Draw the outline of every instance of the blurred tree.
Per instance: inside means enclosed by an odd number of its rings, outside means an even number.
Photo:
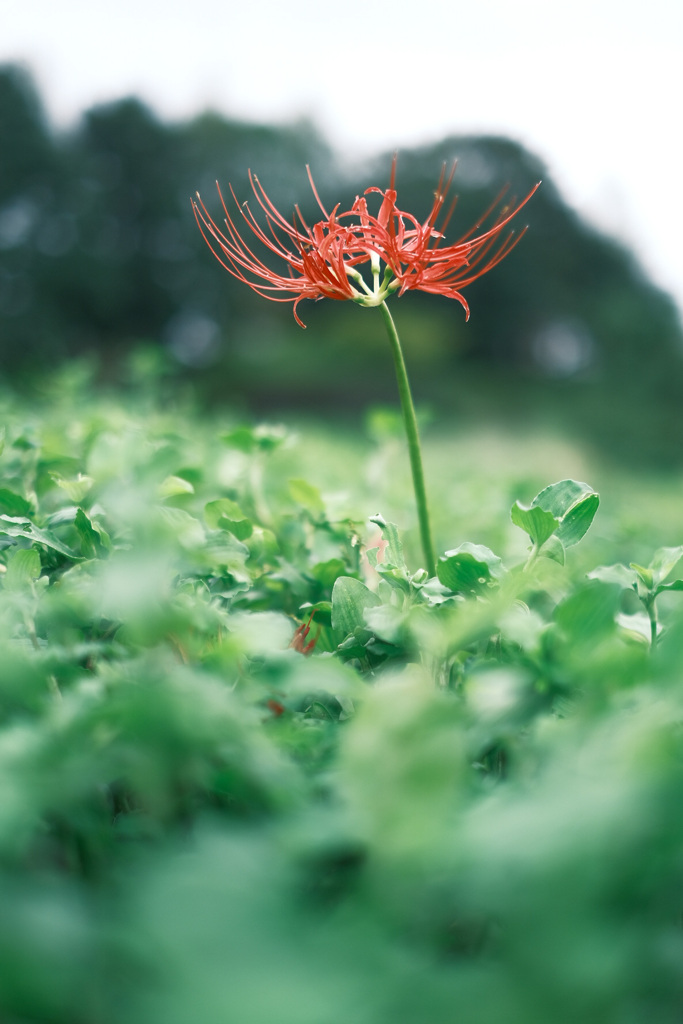
[[[19,362],[15,353],[22,352],[22,358],[31,359],[51,326],[41,304],[42,296],[39,247],[44,236],[46,221],[57,204],[59,161],[38,96],[26,71],[19,67],[3,66],[0,70],[0,131],[3,142],[0,152],[0,317],[4,354],[10,364]]]
[[[12,142],[0,148],[0,204],[27,190],[43,187],[49,184],[54,169],[55,157],[53,145],[40,100],[29,75],[22,67],[11,66],[0,66],[0,121],[5,139]]]

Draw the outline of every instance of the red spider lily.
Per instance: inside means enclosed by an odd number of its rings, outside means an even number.
[[[452,245],[441,244],[455,205],[454,201],[440,227],[436,228],[452,182],[455,164],[448,178],[443,170],[430,214],[423,223],[396,206],[395,172],[397,163],[394,157],[389,189],[371,187],[345,212],[340,213],[338,204],[329,214],[322,204],[309,170],[309,180],[324,219],[309,227],[297,207],[291,225],[276,209],[257,178],[249,172],[250,182],[257,202],[265,216],[266,226],[261,226],[247,203],[240,205],[234,191],[230,189],[241,218],[261,245],[286,263],[287,275],[275,272],[257,256],[241,235],[218,187],[225,218],[226,232],[221,231],[211,218],[198,193],[192,207],[203,236],[224,268],[259,294],[274,301],[291,302],[297,323],[304,326],[296,311],[303,298],[349,300],[365,306],[378,306],[393,294],[415,289],[443,295],[460,301],[469,318],[469,308],[460,290],[499,263],[521,238],[525,230],[505,232],[509,224],[538,188],[537,184],[521,203],[502,206],[487,229],[480,230],[502,201],[502,193],[469,232]],[[382,200],[377,216],[370,214],[365,194],[378,193]],[[369,263],[372,277],[372,288],[356,268]],[[386,267],[380,281],[381,260]]]
[[[293,649],[305,655],[310,654],[318,641],[322,627],[318,623],[318,629],[314,637],[309,641],[307,641],[315,611],[309,617],[306,623],[300,624],[295,631],[289,646]]]

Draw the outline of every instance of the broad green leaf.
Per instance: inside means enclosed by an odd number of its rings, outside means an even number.
[[[194,487],[190,482],[176,475],[168,475],[165,479],[159,486],[158,493],[161,498],[165,498],[174,497],[185,494],[194,494]]]
[[[225,524],[229,522],[233,523],[245,520],[247,517],[237,503],[227,498],[222,498],[207,503],[204,508],[204,514],[208,526],[213,529],[228,528]]]
[[[557,528],[556,534],[566,548],[575,544],[584,536],[591,524],[599,505],[599,496],[589,484],[570,479],[566,479],[546,487],[532,500],[532,506],[537,506],[549,512],[561,521],[561,525]]]
[[[559,626],[577,643],[584,644],[599,636],[615,629],[615,618],[620,607],[621,595],[620,586],[594,579],[578,587],[563,601],[556,608],[554,617]]]
[[[105,531],[91,520],[83,510],[79,508],[74,519],[74,524],[79,534],[81,542],[81,552],[84,558],[89,559],[106,557],[111,549],[111,543]]]
[[[406,620],[406,613],[393,605],[384,604],[366,609],[365,620],[376,636],[388,643],[394,645],[402,642]]]
[[[630,568],[634,570],[639,580],[643,585],[646,591],[650,591],[654,589],[655,583],[655,575],[653,571],[650,567],[645,567],[641,566],[636,563],[630,563]]]
[[[492,580],[498,578],[502,573],[502,560],[487,547],[466,542],[457,548],[447,552],[437,560],[437,575],[440,582],[454,593],[480,594]]]
[[[79,473],[75,478],[67,479],[54,472],[49,474],[53,480],[67,495],[72,502],[79,504],[90,490],[94,482],[92,477]]]
[[[227,571],[238,584],[251,584],[251,576],[246,567],[246,563],[250,555],[250,549],[236,537],[228,531],[222,531],[217,537],[216,541],[207,545],[204,550],[209,564],[222,574]]]
[[[244,427],[238,427],[226,433],[221,435],[221,440],[229,447],[234,448],[247,454],[253,451],[256,446],[256,441],[252,427],[242,426]]]
[[[269,562],[274,560],[280,552],[276,535],[270,529],[257,527],[252,527],[252,531],[248,538],[248,546],[251,557],[258,561],[264,561]]]
[[[31,503],[24,498],[12,491],[4,488],[0,490],[0,513],[13,517],[26,517],[31,515],[33,510]]]
[[[365,609],[375,607],[381,603],[377,595],[360,581],[346,576],[341,576],[335,582],[332,593],[332,611],[331,615],[332,625],[334,629],[345,635],[351,633],[358,627],[365,627]]]
[[[649,566],[653,571],[653,581],[655,586],[664,581],[671,572],[683,555],[683,546],[678,546],[674,547],[664,547],[657,550]]]
[[[526,532],[535,546],[540,547],[555,531],[559,525],[560,521],[555,515],[537,505],[525,506],[516,501],[511,510],[511,519],[514,524]]]
[[[570,479],[566,479],[544,488],[532,501],[532,506],[537,506],[549,512],[559,519],[563,519],[569,511],[579,502],[595,493],[593,488],[588,484]]]
[[[600,499],[598,493],[592,493],[582,499],[567,512],[556,532],[557,538],[561,541],[565,548],[572,546],[581,540],[591,525],[599,506]]]
[[[201,524],[198,520],[185,511],[177,508],[160,506],[159,511],[161,519],[167,525],[177,541],[182,547],[190,549],[200,547],[205,540],[205,534]]]
[[[325,587],[330,588],[339,576],[343,575],[346,568],[344,561],[338,558],[333,558],[323,562],[319,562],[312,568],[311,573],[315,579]]]
[[[34,540],[74,560],[78,558],[75,552],[71,550],[68,546],[64,544],[50,532],[32,525],[28,532],[30,537]],[[0,533],[2,529],[0,526]]]
[[[513,508],[511,516],[513,522],[528,533],[536,547],[541,547],[554,533],[565,548],[576,544],[585,534],[592,522],[599,504],[599,496],[590,486],[584,483],[568,479],[548,486],[535,497],[529,507],[524,506],[517,502]],[[564,559],[556,545],[552,552],[543,552],[548,556],[560,562]],[[554,518],[555,525],[548,519],[541,517],[540,511]],[[539,513],[533,514],[533,509],[538,509]]]
[[[656,589],[655,596],[665,591],[683,591],[683,580],[679,579],[668,584],[664,583],[659,585]]]
[[[301,616],[307,618],[314,612],[314,621],[323,625],[331,626],[331,621],[332,605],[331,601],[326,601],[322,600],[314,603],[308,602],[303,603],[298,610]]]
[[[318,489],[306,481],[301,479],[291,479],[288,485],[290,495],[295,502],[306,509],[314,515],[319,515],[324,512],[324,504]]]
[[[29,519],[22,517],[11,517],[4,515],[0,515],[0,535],[4,534],[13,537],[23,537],[42,544],[60,553],[73,560],[78,560],[78,555],[64,544],[50,532],[35,526]]]
[[[227,530],[240,540],[244,540],[250,537],[253,531],[253,525],[237,503],[227,498],[221,498],[206,504],[204,510],[205,519],[210,528]]]
[[[652,624],[648,615],[644,612],[637,612],[632,614],[621,613],[616,616],[616,621],[619,626],[625,633],[625,638],[644,646],[650,646],[652,641]],[[661,626],[657,625],[657,633],[659,633]]]
[[[376,571],[386,585],[407,595],[412,591],[412,579],[406,567],[397,567],[389,563],[380,562],[376,566]],[[380,584],[380,594],[382,590],[382,584]]]
[[[249,454],[257,450],[268,452],[275,450],[287,439],[287,429],[280,425],[269,425],[263,424],[255,427],[241,426],[221,435],[221,440],[230,447]]]
[[[617,584],[623,589],[630,589],[636,587],[638,578],[635,570],[628,568],[622,564],[615,564],[607,566],[600,566],[588,573],[588,578],[598,580],[604,583],[612,583]]]
[[[365,553],[368,563],[372,567],[370,568],[376,569],[378,564],[378,555],[381,550],[379,547],[374,547],[372,548],[368,548]]]
[[[4,576],[3,583],[5,590],[22,591],[29,589],[35,580],[41,576],[41,562],[39,553],[35,548],[17,549],[9,558],[7,564],[7,570]]]
[[[386,522],[380,514],[370,517],[369,521],[377,525],[381,529],[383,536],[387,542],[387,546],[382,561],[400,568],[407,568],[403,552],[402,544],[400,538],[397,526],[393,523]]]
[[[565,547],[558,535],[559,532],[549,537],[540,550],[540,555],[545,558],[551,559],[561,565],[565,565]]]

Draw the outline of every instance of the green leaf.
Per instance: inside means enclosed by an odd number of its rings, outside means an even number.
[[[511,513],[512,522],[527,532],[536,548],[540,548],[554,533],[564,548],[575,545],[585,534],[592,522],[599,504],[599,496],[590,486],[584,483],[569,479],[547,486],[533,500],[529,507],[516,502]],[[544,552],[547,556],[563,563],[565,552],[555,545],[551,552]]]
[[[315,613],[314,618],[315,623],[319,623],[326,626],[331,626],[332,603],[329,601],[322,600],[314,603],[305,602],[300,606],[299,611],[301,616],[307,618],[313,613]]]
[[[655,586],[664,581],[671,572],[683,555],[683,546],[678,546],[674,547],[664,547],[657,550],[649,566],[653,571],[653,581]]]
[[[412,580],[407,568],[394,566],[390,563],[381,562],[375,566],[377,572],[386,583],[390,587],[401,592],[406,595],[410,595],[412,588]]]
[[[4,577],[4,589],[12,591],[23,591],[31,588],[33,582],[41,576],[41,562],[39,553],[35,548],[17,549],[8,560],[6,573]]]
[[[74,551],[65,544],[64,544],[50,532],[32,525],[28,532],[29,536],[34,540],[58,552],[71,559],[76,560],[78,557]]]
[[[345,635],[352,633],[358,626],[366,628],[364,612],[366,608],[376,607],[381,603],[378,597],[362,582],[351,577],[341,576],[335,582],[332,593],[332,611],[331,618],[333,628]]]
[[[0,535],[3,534],[14,537],[23,537],[39,543],[60,553],[73,560],[78,560],[77,554],[48,531],[35,526],[29,519],[22,517],[10,517],[0,514]]]
[[[311,573],[317,581],[327,588],[331,588],[339,576],[343,575],[346,568],[344,561],[338,558],[333,558],[323,562],[319,562],[312,568]]]
[[[559,525],[560,520],[550,512],[534,505],[524,507],[517,500],[511,509],[511,519],[513,524],[524,530],[529,536],[534,546],[539,547],[553,534]]]
[[[563,519],[561,524],[556,533],[557,538],[562,542],[565,548],[572,546],[580,541],[586,533],[591,525],[599,506],[600,496],[596,493],[592,493],[573,506]]]
[[[406,613],[393,605],[380,605],[366,610],[366,621],[376,636],[387,643],[394,645],[401,643],[405,632]]]
[[[53,472],[49,475],[55,483],[66,493],[71,501],[77,504],[83,501],[84,497],[90,490],[94,482],[92,477],[79,473],[74,479],[66,479],[57,473]]]
[[[221,440],[228,446],[248,454],[259,450],[263,452],[271,452],[281,445],[288,437],[286,427],[279,425],[269,425],[263,424],[252,428],[246,425],[238,427],[221,435]]]
[[[79,534],[81,542],[81,552],[84,558],[89,559],[106,557],[111,549],[111,542],[106,532],[89,518],[83,510],[79,508],[74,519],[74,525]]]
[[[588,578],[598,580],[604,583],[612,583],[617,584],[623,589],[630,589],[636,587],[638,578],[636,572],[622,564],[616,564],[608,566],[600,566],[588,573]]]
[[[615,619],[620,606],[621,592],[619,585],[593,579],[579,587],[557,606],[554,617],[559,626],[577,643],[583,644],[615,629]]]
[[[26,517],[31,515],[33,510],[31,503],[24,498],[12,491],[4,488],[0,490],[0,513],[10,516]]]
[[[252,532],[247,539],[249,542],[248,546],[251,557],[257,561],[264,562],[269,562],[274,560],[279,553],[279,548],[277,538],[271,530],[257,526],[252,528]]]
[[[630,563],[630,568],[635,571],[638,578],[643,585],[646,591],[650,591],[654,589],[655,584],[654,579],[654,573],[651,568],[641,566],[636,563]]]
[[[295,502],[303,507],[316,516],[324,512],[324,504],[318,489],[306,481],[301,479],[291,479],[288,485],[290,495]]]
[[[502,560],[485,546],[465,542],[457,548],[449,551],[437,561],[437,575],[440,582],[454,593],[478,594],[502,574]]]
[[[387,546],[384,554],[383,562],[388,563],[398,568],[407,568],[403,552],[402,544],[400,538],[398,528],[394,523],[386,522],[382,516],[378,514],[370,517],[369,521],[380,527],[384,538],[387,542]]]
[[[548,486],[538,493],[532,501],[532,505],[540,507],[554,515],[557,519],[562,519],[579,501],[588,496],[595,493],[592,487],[584,483],[570,479],[566,479]]]
[[[538,506],[562,521],[556,532],[565,548],[578,543],[590,527],[599,505],[599,496],[590,485],[570,479],[566,479],[546,487],[532,500],[532,506]]]
[[[656,596],[665,591],[683,591],[683,580],[679,579],[668,584],[664,583],[658,586],[655,591],[655,596]]]
[[[540,551],[540,555],[545,558],[551,559],[561,565],[565,565],[565,548],[557,533],[548,538]]]
[[[226,530],[241,540],[249,538],[253,531],[253,525],[237,503],[227,498],[221,498],[206,504],[204,510],[205,519],[210,528]]]
[[[187,494],[194,494],[194,487],[190,482],[176,475],[168,475],[165,479],[159,486],[158,493],[161,498],[167,498]]]
[[[249,427],[243,426],[234,429],[221,435],[221,439],[227,446],[249,454],[256,448],[256,441],[253,430]]]
[[[195,518],[183,510],[176,508],[164,506],[159,506],[160,518],[174,538],[183,548],[189,549],[201,547],[205,540],[205,535],[201,523]]]

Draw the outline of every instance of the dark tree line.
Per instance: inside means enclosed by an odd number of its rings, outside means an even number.
[[[72,132],[53,132],[28,74],[7,65],[0,70],[0,361],[5,378],[49,372],[69,357],[96,352],[103,375],[115,380],[126,353],[141,343],[161,347],[177,372],[194,377],[208,398],[238,401],[258,410],[287,406],[344,410],[393,399],[393,383],[379,316],[346,303],[324,302],[300,306],[307,331],[296,326],[289,307],[266,302],[229,277],[208,252],[194,223],[189,198],[197,189],[217,216],[219,208],[214,180],[232,183],[240,199],[250,195],[246,170],[253,169],[284,213],[298,203],[307,218],[317,216],[304,167],[310,164],[324,202],[347,207],[368,184],[387,185],[391,156],[385,153],[368,166],[344,169],[310,122],[275,127],[232,121],[210,112],[183,123],[165,124],[133,97],[89,110]],[[458,207],[451,227],[455,238],[470,227],[504,184],[520,197],[541,177],[544,184],[523,213],[531,228],[512,256],[469,288],[470,323],[456,303],[413,292],[393,305],[405,341],[418,397],[468,415],[555,418],[612,451],[662,464],[681,461],[678,439],[683,392],[682,335],[674,303],[646,279],[631,252],[583,223],[564,203],[536,156],[506,138],[451,137],[436,145],[400,152],[398,168],[399,206],[423,217],[429,209],[442,163],[458,156]]]

